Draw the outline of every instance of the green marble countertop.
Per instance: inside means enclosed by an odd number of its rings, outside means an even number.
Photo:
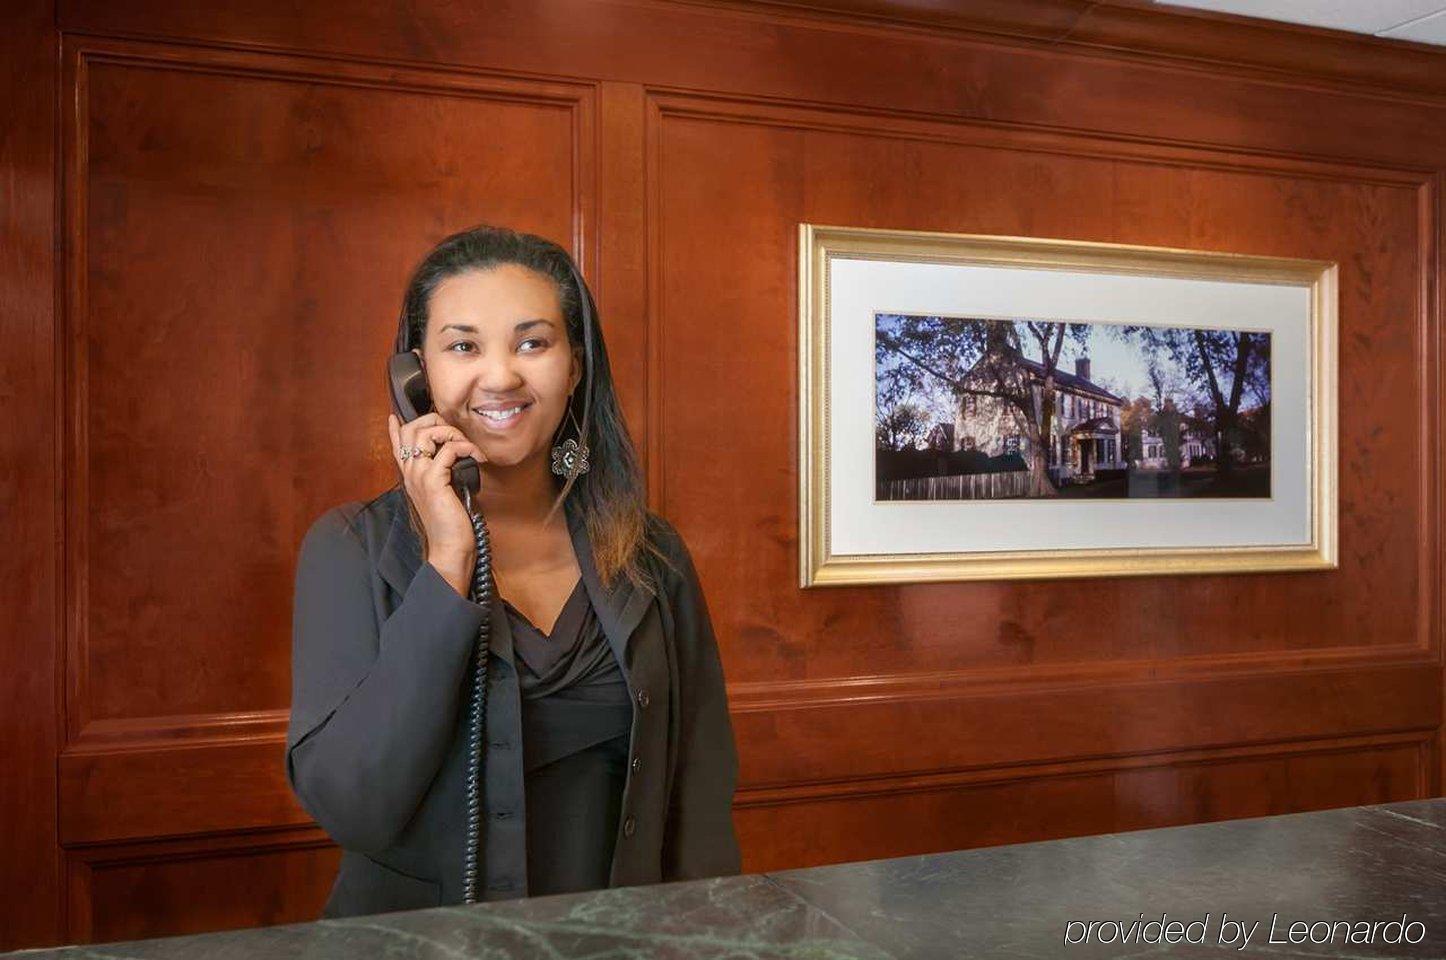
[[[196,960],[351,960],[362,957],[426,960],[537,958],[556,960],[635,960],[639,958],[857,958],[1212,957],[1446,957],[1446,798],[1033,843],[758,874],[327,920],[208,934],[0,954],[34,960]],[[1176,942],[1166,942],[1172,920],[1181,921]],[[1291,924],[1305,932],[1292,943]]]

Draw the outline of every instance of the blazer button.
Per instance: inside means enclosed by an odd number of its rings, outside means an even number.
[[[630,837],[634,835],[636,828],[636,822],[634,816],[628,816],[624,822],[624,835]]]
[[[640,706],[646,708],[649,704],[650,701],[648,691],[644,689],[637,692],[637,701]]]
[[[641,767],[641,758],[635,755],[631,763],[631,768],[633,772],[638,772]]]

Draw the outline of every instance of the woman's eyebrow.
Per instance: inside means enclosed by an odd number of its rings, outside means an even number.
[[[544,318],[535,318],[517,323],[514,328],[514,332],[519,332],[539,324],[556,327],[553,322]],[[439,328],[439,332],[449,329],[455,329],[469,333],[477,333],[479,329],[475,325],[456,323],[448,323]]]

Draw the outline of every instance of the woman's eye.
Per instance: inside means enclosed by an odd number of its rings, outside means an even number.
[[[529,338],[519,343],[519,347],[524,349],[524,352],[535,352],[545,348],[549,342],[544,338]],[[447,349],[454,352],[476,352],[475,345],[472,341],[459,341],[451,345]],[[536,345],[529,349],[528,344]],[[458,350],[458,348],[469,348],[464,350]]]

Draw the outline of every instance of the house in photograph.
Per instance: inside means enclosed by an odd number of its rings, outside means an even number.
[[[1182,423],[1180,427],[1180,467],[1189,467],[1195,462],[1203,459],[1213,462],[1215,445],[1213,438],[1199,435]],[[1142,456],[1134,461],[1135,466],[1145,469],[1165,469],[1170,465],[1162,434],[1145,428],[1141,433],[1141,448]]]
[[[1077,358],[1073,374],[1061,368],[1054,372],[1055,402],[1045,454],[1049,477],[1056,486],[1092,480],[1096,469],[1125,469],[1120,426],[1124,400],[1090,380],[1090,359]],[[1000,397],[962,393],[953,430],[956,441],[953,449],[979,449],[991,456],[1018,452],[1027,462],[1034,452],[1017,407]],[[1018,378],[1008,378],[1029,388],[1037,417],[1046,373],[1043,365],[1014,353],[1010,362],[1018,369]],[[980,361],[962,379],[963,386],[985,390],[993,389],[995,375]]]
[[[1235,464],[1262,464],[1270,461],[1270,415],[1268,405],[1242,406],[1235,418],[1235,428],[1222,447]],[[1180,457],[1182,468],[1201,462],[1216,463],[1219,439],[1214,433],[1201,427],[1198,418],[1194,427],[1183,421],[1180,425]],[[1144,430],[1142,434],[1142,456],[1133,461],[1136,466],[1146,469],[1161,469],[1168,466],[1168,455],[1161,437],[1156,431]]]

